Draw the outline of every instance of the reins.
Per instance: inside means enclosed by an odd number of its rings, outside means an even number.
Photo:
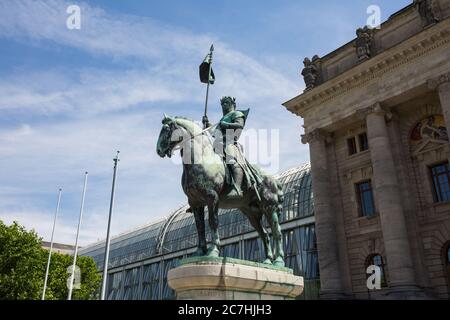
[[[183,139],[175,145],[175,146],[172,150],[172,155],[173,153],[173,152],[178,150],[181,149],[181,145],[196,138],[197,137],[204,134],[206,132],[216,127],[219,123],[217,123],[203,130],[199,133],[194,135],[195,134],[191,134],[185,127],[184,129],[189,133],[191,137],[187,139]],[[179,125],[174,121],[175,127],[177,129],[179,129]]]

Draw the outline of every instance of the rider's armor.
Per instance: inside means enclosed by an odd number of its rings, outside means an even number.
[[[238,141],[242,131],[242,129],[233,129],[222,126],[221,123],[236,124],[240,124],[244,127],[248,111],[233,110],[223,116],[216,129],[214,134],[215,138],[215,148],[217,153],[221,154],[232,175],[234,188],[229,195],[241,195],[241,187],[243,183],[245,163],[245,159],[242,152],[242,148]]]

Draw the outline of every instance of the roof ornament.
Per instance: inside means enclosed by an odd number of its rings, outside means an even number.
[[[363,28],[358,28],[356,32],[357,37],[355,47],[356,45],[356,51],[359,63],[366,60],[371,58],[374,54],[374,33],[372,29],[367,26]]]
[[[312,58],[312,62],[309,58],[305,58],[303,62],[304,66],[303,70],[301,71],[301,75],[303,76],[305,83],[306,86],[305,91],[308,91],[321,84],[322,82],[321,61],[320,56],[316,55]]]
[[[414,0],[414,5],[415,7],[422,19],[423,25],[424,28],[432,25],[440,21],[437,15],[435,10],[434,1],[432,0]]]

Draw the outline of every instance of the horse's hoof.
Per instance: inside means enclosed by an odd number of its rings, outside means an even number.
[[[268,258],[269,259],[264,260],[263,263],[263,264],[267,264],[271,265],[272,264],[272,260]]]
[[[283,259],[280,257],[278,257],[273,263],[274,266],[279,267],[285,267],[285,263]]]
[[[219,253],[220,253],[218,248],[216,246],[212,246],[208,251],[207,256],[210,257],[219,257]]]

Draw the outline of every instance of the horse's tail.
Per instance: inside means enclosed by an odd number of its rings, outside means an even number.
[[[264,195],[263,197],[267,205],[277,212],[280,215],[282,211],[283,207],[284,198],[284,194],[282,190],[282,186],[278,179],[274,178],[270,176],[265,176],[261,185],[260,194]]]
[[[283,209],[284,197],[284,193],[282,189],[282,186],[278,179],[275,178],[274,180],[277,188],[278,208],[278,212],[280,215]]]

